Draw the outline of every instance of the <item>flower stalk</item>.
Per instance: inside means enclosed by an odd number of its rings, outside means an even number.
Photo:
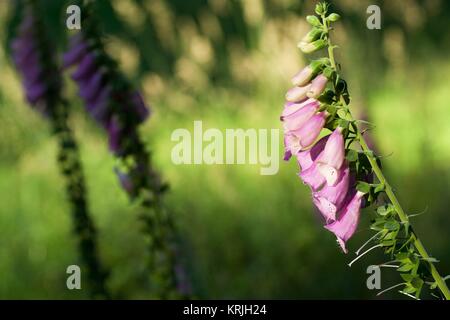
[[[27,0],[23,9],[23,18],[18,29],[18,33],[12,44],[12,53],[15,64],[22,77],[26,100],[34,109],[42,114],[51,124],[53,133],[58,142],[58,163],[61,173],[65,179],[67,196],[70,201],[75,234],[77,239],[80,254],[89,282],[90,292],[93,298],[110,298],[106,283],[108,273],[101,264],[98,256],[97,235],[94,223],[89,213],[86,195],[86,189],[84,177],[76,140],[68,123],[69,112],[67,103],[61,95],[62,83],[61,72],[55,58],[52,44],[47,37],[47,33],[41,17],[41,9],[36,0]]]
[[[162,182],[157,171],[152,167],[150,154],[139,134],[140,125],[147,119],[150,114],[149,109],[139,91],[135,89],[120,71],[117,62],[106,52],[102,36],[98,29],[98,23],[94,16],[94,1],[83,1],[83,29],[71,37],[69,47],[63,58],[65,68],[76,67],[71,77],[79,86],[79,93],[85,104],[86,110],[97,123],[101,127],[107,132],[109,140],[109,149],[116,159],[117,164],[114,169],[123,188],[131,201],[139,205],[139,216],[144,224],[143,233],[148,244],[148,261],[150,284],[155,298],[166,299],[184,297],[188,296],[184,289],[188,287],[181,267],[178,263],[174,224],[162,201],[167,186]]]
[[[312,93],[307,94],[308,99],[315,98],[321,102],[319,111],[327,112],[327,118],[324,128],[333,131],[333,135],[339,129],[344,140],[345,150],[345,162],[343,168],[350,168],[350,176],[356,179],[356,185],[348,184],[349,194],[354,186],[358,192],[351,200],[340,204],[341,209],[335,204],[341,201],[339,197],[346,187],[338,188],[335,182],[339,179],[340,168],[333,163],[341,163],[342,147],[336,145],[330,148],[329,156],[319,155],[313,163],[319,165],[319,174],[309,175],[310,169],[304,170],[303,166],[304,158],[301,154],[306,152],[302,146],[296,148],[292,139],[285,139],[287,159],[292,155],[297,156],[302,171],[300,177],[315,190],[322,187],[324,177],[327,183],[326,192],[321,192],[324,197],[320,202],[314,197],[314,203],[326,219],[325,228],[335,234],[342,249],[346,252],[345,243],[355,232],[359,216],[359,207],[376,205],[376,216],[370,228],[377,232],[364,246],[373,241],[378,243],[353,260],[350,265],[373,249],[382,248],[386,254],[390,255],[403,280],[401,293],[418,299],[425,283],[430,286],[430,290],[439,289],[442,298],[450,300],[450,292],[445,282],[438,272],[434,264],[437,260],[431,257],[412,228],[409,220],[381,169],[381,161],[368,146],[349,107],[350,98],[345,80],[341,76],[334,55],[335,47],[330,39],[331,23],[340,19],[337,13],[328,13],[330,6],[326,3],[318,3],[315,10],[317,15],[306,17],[313,29],[300,42],[299,47],[305,54],[327,48],[328,56],[311,62],[309,66],[295,76],[293,80],[293,85],[315,87]],[[298,105],[304,97],[288,95],[290,102]],[[320,167],[321,158],[327,158],[328,165]],[[300,131],[284,131],[287,137]],[[302,90],[293,88],[288,92],[299,92]],[[362,201],[357,202],[358,194]],[[312,79],[311,84],[306,83]],[[355,144],[358,148],[352,148]]]

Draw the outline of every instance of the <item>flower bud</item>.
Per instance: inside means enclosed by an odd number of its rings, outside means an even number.
[[[307,86],[301,87],[295,87],[289,90],[286,94],[286,100],[290,102],[298,102],[306,98],[306,95],[307,93],[310,89],[310,85],[308,84]]]
[[[327,18],[329,21],[334,22],[338,21],[340,19],[340,15],[336,13],[331,13]]]
[[[312,42],[320,38],[322,31],[321,30],[317,28],[314,28],[306,34],[302,39],[301,42],[308,43]]]
[[[313,26],[320,26],[321,24],[321,23],[318,17],[314,15],[308,15],[306,18],[307,22]]]
[[[320,96],[324,90],[327,84],[328,80],[323,74],[320,74],[313,80],[310,87],[308,92],[306,93],[307,97],[312,98],[316,98]]]
[[[325,47],[327,43],[324,39],[320,39],[313,42],[309,43],[308,43],[301,41],[298,45],[298,46],[302,52],[306,53],[306,54],[314,52],[321,49]]]
[[[313,70],[311,66],[309,65],[308,65],[296,74],[291,80],[293,85],[298,86],[303,86],[310,81],[310,80],[313,75]]]

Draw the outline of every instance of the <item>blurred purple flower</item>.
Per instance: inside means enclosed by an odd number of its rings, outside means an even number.
[[[136,126],[145,121],[149,115],[149,110],[144,101],[140,92],[131,90],[122,89],[118,89],[108,71],[108,67],[102,65],[102,59],[99,58],[99,53],[88,45],[83,33],[80,33],[70,38],[69,49],[63,56],[63,63],[65,68],[75,66],[76,68],[71,77],[78,83],[80,97],[84,100],[88,112],[97,122],[97,123],[108,131],[110,150],[116,154],[120,154],[124,145],[124,140],[128,139],[127,128],[131,126]]]

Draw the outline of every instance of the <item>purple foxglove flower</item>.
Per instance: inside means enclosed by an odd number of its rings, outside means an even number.
[[[131,105],[133,110],[137,116],[139,122],[144,122],[148,117],[150,113],[148,108],[145,103],[141,94],[139,91],[134,91],[131,96]]]
[[[103,77],[103,73],[99,71],[97,71],[92,77],[79,81],[79,93],[82,98],[88,103],[93,102],[100,91],[102,84]]]
[[[107,128],[109,125],[108,121],[111,114],[111,111],[109,107],[109,100],[111,92],[111,88],[108,86],[106,86],[101,89],[94,101],[88,102],[86,108],[90,115],[98,122],[104,127]]]
[[[316,77],[315,77],[311,83],[311,85],[307,93],[306,92],[307,97],[312,98],[316,98],[320,96],[324,90],[327,84],[328,80],[323,74],[321,74]]]
[[[335,184],[339,176],[339,171],[344,161],[345,156],[345,152],[344,139],[342,135],[342,128],[338,127],[330,136],[325,147],[323,152],[318,161],[318,169],[325,178],[327,182],[327,184],[331,186]]]
[[[303,107],[292,113],[284,117],[282,117],[283,121],[283,125],[285,132],[300,129],[317,111],[321,104],[315,100],[303,106]]]
[[[316,163],[313,163],[308,169],[304,170],[302,170],[299,174],[299,176],[305,184],[310,186],[310,187],[314,192],[319,190],[325,183],[326,181],[325,179],[320,173],[317,169],[317,167]]]
[[[307,97],[306,93],[310,90],[310,86],[308,83],[308,85],[301,87],[295,87],[289,90],[288,91],[286,94],[286,100],[289,102],[298,102],[305,99]]]
[[[326,229],[332,232],[336,235],[338,242],[345,253],[349,252],[346,250],[346,243],[351,236],[355,233],[359,221],[360,211],[362,200],[364,193],[358,191],[356,192],[350,192],[349,195],[350,200],[344,206],[342,210],[338,219],[332,223],[324,226]]]
[[[68,67],[80,62],[80,61],[84,56],[87,52],[88,47],[86,43],[82,40],[81,36],[79,37],[75,36],[71,38],[72,45],[71,43],[69,50],[63,55],[63,68],[68,68]]]
[[[26,95],[26,97],[30,104],[34,105],[35,104],[39,102],[39,100],[43,98],[47,90],[47,86],[44,84],[39,82],[35,82],[35,83],[25,87]]]
[[[296,74],[292,79],[292,84],[295,86],[303,86],[307,84],[310,80],[313,74],[313,69],[308,65]]]
[[[326,185],[319,191],[313,193],[313,201],[316,206],[325,218],[327,223],[336,220],[336,214],[341,208],[346,198],[347,193],[349,188],[350,176],[350,170],[348,166],[342,171],[338,181],[335,186],[330,186]]]
[[[320,133],[323,128],[327,114],[325,112],[321,112],[314,115],[300,128],[296,130],[294,130],[287,132],[297,138],[296,139],[292,139],[291,143],[294,148],[300,150],[304,149],[308,147],[316,140]],[[292,152],[292,154],[296,154],[296,152]]]
[[[20,25],[17,36],[11,43],[13,60],[22,77],[25,96],[28,102],[41,112],[46,114],[48,110],[45,104],[49,86],[47,80],[48,76],[44,78],[42,62],[39,53],[39,49],[34,27],[34,17],[30,12],[26,12],[25,16]]]
[[[321,154],[329,137],[329,135],[327,135],[319,140],[316,144],[309,149],[297,153],[297,161],[299,165],[301,170],[306,170],[311,167],[311,166]]]
[[[112,117],[109,123],[108,127],[109,147],[110,151],[114,153],[115,154],[119,154],[120,152],[121,147],[121,143],[123,136],[123,129],[121,124],[117,117]]]
[[[84,77],[88,77],[92,75],[93,71],[94,73],[96,69],[95,57],[93,53],[86,53],[80,62],[76,71],[72,74],[72,78],[76,81],[78,81],[84,78]]]

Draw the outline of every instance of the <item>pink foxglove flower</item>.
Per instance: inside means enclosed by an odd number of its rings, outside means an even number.
[[[289,131],[288,135],[289,134],[293,135],[297,139],[293,139],[294,143],[294,148],[298,148],[298,150],[302,150],[312,145],[318,137],[320,133],[323,128],[327,114],[324,112],[320,112],[311,117],[308,121],[299,128],[298,129]]]
[[[347,253],[346,244],[347,240],[355,233],[359,220],[361,204],[364,193],[358,191],[356,192],[349,193],[349,201],[343,208],[338,219],[332,223],[325,226],[325,228],[332,232],[336,235],[338,242],[345,253]]]
[[[344,161],[345,155],[345,151],[344,140],[342,134],[342,128],[338,127],[330,136],[324,149],[323,153],[318,161],[318,169],[325,178],[328,185],[333,186],[337,181],[339,177],[340,170]]]
[[[314,162],[319,156],[322,152],[329,137],[329,135],[323,137],[310,148],[306,150],[302,151],[297,154],[297,161],[301,170],[307,170]]]
[[[292,84],[295,86],[303,86],[307,84],[310,80],[313,75],[313,68],[310,68],[312,67],[308,65],[295,75],[294,76],[292,79]]]
[[[303,126],[317,111],[320,105],[318,101],[312,100],[307,104],[302,106],[302,107],[286,116],[282,117],[283,121],[283,125],[285,132],[292,131],[290,130],[295,130]]]
[[[320,96],[323,92],[327,84],[328,80],[322,73],[315,78],[313,80],[306,95],[310,98],[316,98]]]
[[[310,86],[312,86],[308,84],[308,85],[301,87],[295,87],[289,90],[286,94],[286,100],[289,102],[298,102],[304,100],[307,96],[307,94],[310,90]]]
[[[325,115],[323,112],[313,116],[299,129],[286,132],[284,137],[285,153],[284,159],[287,160],[293,155],[297,155],[298,152],[305,149],[311,145],[317,138],[325,122]]]
[[[299,173],[299,176],[306,185],[310,186],[310,187],[313,191],[317,191],[324,185],[326,181],[324,177],[323,177],[317,169],[317,165],[318,164],[314,163],[308,168],[309,169],[303,170]]]
[[[325,218],[328,223],[332,221],[336,220],[336,214],[341,208],[346,198],[347,193],[349,188],[350,178],[350,170],[348,165],[342,172],[340,177],[338,181],[335,186],[326,185],[319,191],[313,193],[313,201],[316,206]]]

